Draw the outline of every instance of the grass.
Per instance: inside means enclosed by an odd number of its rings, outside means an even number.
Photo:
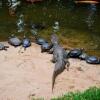
[[[90,88],[86,90],[83,92],[77,92],[75,93],[71,92],[66,94],[61,97],[50,99],[53,100],[100,100],[100,88],[93,87],[91,88]]]
[[[59,97],[55,97],[50,99],[53,100],[100,100],[100,88],[94,87],[92,87],[82,92],[78,91],[79,92],[69,92],[64,95],[63,95]],[[34,98],[33,96],[32,100],[45,100],[42,98]]]

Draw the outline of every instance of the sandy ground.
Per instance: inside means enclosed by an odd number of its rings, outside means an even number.
[[[32,100],[33,97],[37,98],[43,98],[46,100],[50,100],[51,97],[61,96],[63,94],[69,91],[70,91],[84,90],[92,86],[100,86],[100,65],[91,65],[87,64],[83,61],[81,61],[77,59],[69,59],[70,63],[71,63],[69,71],[66,70],[61,74],[57,77],[55,86],[54,91],[54,93],[52,93],[51,88],[52,72],[53,74],[54,65],[50,61],[52,57],[52,55],[45,53],[41,53],[40,46],[37,46],[39,45],[33,43],[31,47],[27,49],[24,53],[22,53],[23,49],[19,54],[18,52],[20,48],[21,47],[15,48],[11,46],[8,49],[8,51],[0,51],[0,100]],[[8,45],[7,43],[4,44]]]

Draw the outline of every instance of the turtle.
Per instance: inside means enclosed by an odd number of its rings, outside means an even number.
[[[69,57],[74,58],[79,58],[79,56],[83,53],[83,49],[80,49],[77,48],[70,50],[69,55]]]
[[[47,43],[43,43],[41,46],[41,52],[49,52],[49,51],[52,47],[52,45],[46,42]]]
[[[8,43],[13,46],[16,47],[20,46],[22,42],[21,41],[19,38],[14,35],[11,35],[11,37],[9,37]]]
[[[100,64],[100,58],[99,58],[95,56],[89,56],[85,59],[87,63],[92,64]]]
[[[4,44],[0,43],[0,50],[5,50],[6,52],[8,47],[9,49],[9,46],[5,46]]]
[[[37,44],[41,45],[45,43],[48,43],[45,39],[41,38],[37,38],[36,41]]]
[[[31,42],[29,38],[24,37],[22,41],[22,48],[23,46],[25,51],[26,49],[27,48],[31,46]]]
[[[82,53],[79,57],[80,60],[85,60],[88,56],[88,54],[84,52],[82,52]]]

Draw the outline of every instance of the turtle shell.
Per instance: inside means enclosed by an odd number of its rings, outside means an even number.
[[[30,39],[26,38],[25,37],[22,41],[22,46],[26,48],[30,46],[31,46],[31,44]]]
[[[16,47],[21,45],[21,40],[19,38],[15,37],[11,37],[11,39],[10,37],[8,43]]]
[[[49,43],[45,43],[41,45],[41,52],[45,52],[49,50],[50,50],[50,46],[51,46]]]
[[[78,57],[82,54],[82,50],[80,49],[74,49],[69,52],[69,56],[72,58],[80,58]]]
[[[100,58],[94,56],[90,56],[86,58],[86,62],[90,64],[100,64]]]
[[[44,39],[42,38],[38,38],[36,41],[37,44],[42,45],[45,43],[49,43]]]

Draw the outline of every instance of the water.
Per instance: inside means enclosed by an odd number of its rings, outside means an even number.
[[[2,8],[2,1],[0,1],[0,8]]]
[[[54,2],[53,5],[50,1],[49,3],[47,2],[37,4],[29,5],[24,4],[23,6],[18,9],[19,11],[16,16],[10,16],[7,8],[0,8],[0,40],[7,40],[10,34],[14,34],[13,33],[21,37],[25,33],[18,33],[17,31],[16,22],[18,18],[18,16],[22,13],[24,14],[26,26],[25,27],[25,31],[29,36],[32,35],[28,26],[29,23],[34,22],[41,23],[45,23],[47,26],[47,28],[43,30],[39,31],[39,35],[43,36],[44,37],[49,38],[49,37],[52,32],[52,26],[53,26],[55,21],[58,21],[60,24],[60,28],[58,34],[61,40],[60,42],[64,44],[66,46],[77,48],[85,48],[88,53],[92,55],[95,55],[100,56],[100,9],[98,4],[98,6],[94,5],[75,5],[72,3],[70,3],[70,5],[65,3],[61,3],[61,1],[57,1],[57,3]],[[68,5],[70,6],[67,6]]]
[[[90,29],[94,28],[92,27],[95,21],[95,15],[97,10],[96,5],[97,4],[90,4],[88,7],[88,12],[89,10],[88,16],[86,20],[86,22],[88,26],[89,30]]]

